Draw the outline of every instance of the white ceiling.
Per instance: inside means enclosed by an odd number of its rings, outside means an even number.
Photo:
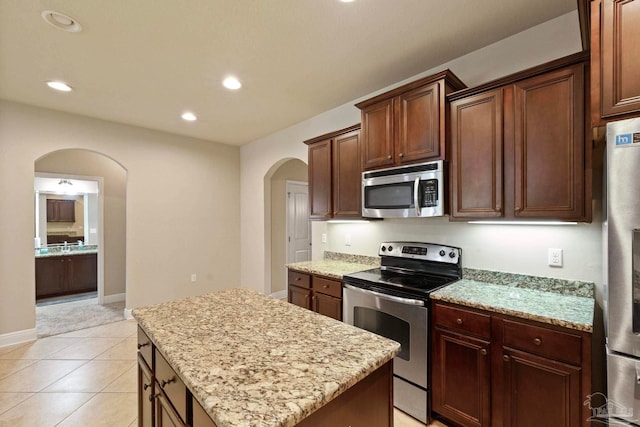
[[[577,0],[357,0],[351,4],[333,0],[0,0],[0,98],[39,106],[238,146],[309,118],[575,9]],[[79,20],[84,30],[78,33],[63,32],[43,22],[42,10],[56,10]],[[59,94],[44,85],[45,80],[64,79],[75,91]],[[237,75],[243,83],[242,90],[231,92],[220,85],[227,74]],[[179,115],[188,109],[200,117],[197,122],[184,122]]]

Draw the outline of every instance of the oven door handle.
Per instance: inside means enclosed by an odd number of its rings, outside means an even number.
[[[351,290],[366,294],[373,295],[380,298],[404,304],[419,306],[423,306],[426,304],[421,300],[411,299],[389,295],[382,293],[353,286],[345,283],[344,287]]]
[[[420,181],[420,177],[416,177],[415,181],[414,182],[414,204],[416,215],[417,217],[421,216],[421,211],[419,203],[419,197]]]

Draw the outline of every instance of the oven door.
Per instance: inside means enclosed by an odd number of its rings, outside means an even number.
[[[428,311],[423,300],[415,300],[393,296],[345,283],[343,295],[343,321],[347,323],[386,337],[401,344],[400,352],[394,359],[393,367],[394,373],[394,405],[405,412],[426,423],[428,398],[427,391],[428,350]]]

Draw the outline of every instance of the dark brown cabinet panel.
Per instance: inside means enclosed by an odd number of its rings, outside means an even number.
[[[155,423],[155,398],[154,400],[155,389],[154,378],[152,374],[151,369],[147,364],[142,356],[139,353],[138,358],[138,427],[153,427]]]
[[[460,220],[479,219],[536,220],[542,219],[591,222],[592,175],[591,164],[592,145],[585,132],[586,124],[585,97],[588,78],[587,54],[580,53],[537,67],[480,87],[459,92],[451,96],[451,158],[450,171],[452,210],[451,218]]]
[[[488,92],[453,101],[451,105],[451,153],[450,174],[453,191],[451,217],[488,218],[502,216],[504,207],[503,198],[503,96],[502,89],[497,89]]]
[[[495,313],[439,302],[433,305],[434,323],[432,330],[432,403],[432,410],[437,414],[462,426],[531,427],[535,426],[584,427],[589,425],[589,408],[583,405],[583,398],[591,393],[591,334],[515,318]]]
[[[75,222],[75,200],[57,199],[47,199],[47,222]]]
[[[342,320],[342,285],[340,281],[320,276],[302,273],[296,271],[288,270],[288,302],[338,320]]]
[[[586,217],[587,204],[585,198],[585,166],[586,168],[584,123],[585,64],[579,64],[574,66],[550,72],[514,84],[515,112],[514,116],[515,154],[515,217],[526,218],[581,219]],[[589,208],[592,202],[589,198],[588,202]]]
[[[156,427],[188,427],[181,419],[172,406],[168,398],[164,392],[160,391],[156,398]]]
[[[334,218],[361,218],[361,178],[360,155],[360,137],[359,124],[333,133],[305,141],[308,146],[309,166],[309,183],[310,219],[324,220]]]
[[[447,119],[449,114],[445,95],[455,90],[461,89],[466,86],[448,69],[440,73],[421,79],[357,104],[356,107],[361,108],[362,138],[362,165],[364,170],[414,163],[429,160],[447,159],[445,131],[448,124]]]
[[[84,254],[82,255],[56,256],[36,258],[35,262],[36,294],[36,298],[42,298],[60,295],[94,291],[97,289],[97,254]]]
[[[591,2],[591,47],[593,75],[591,86],[592,126],[599,126],[609,120],[615,120],[637,115],[640,111],[640,74],[638,70],[640,64],[640,0],[596,0]]]
[[[490,342],[446,331],[436,327],[434,337],[434,347],[432,363],[433,379],[433,410],[449,419],[467,426],[490,426]]]

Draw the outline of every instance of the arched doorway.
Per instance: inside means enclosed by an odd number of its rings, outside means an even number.
[[[39,296],[50,295],[50,301],[38,297],[38,283],[36,283],[36,325],[39,336],[47,336],[124,319],[126,280],[126,196],[127,171],[123,166],[108,156],[92,151],[80,149],[65,149],[49,153],[34,162],[34,173],[38,182],[45,178],[53,178],[59,182],[68,181],[80,188],[83,182],[95,182],[98,188],[96,194],[69,189],[61,195],[49,195],[59,191],[51,190],[36,194],[35,206],[37,210],[34,230],[39,238],[34,241],[35,245],[47,242],[48,246],[43,246],[44,252],[62,250],[47,240],[59,241],[69,236],[67,259],[76,270],[63,269],[65,289],[55,290],[51,293],[41,292]],[[45,202],[48,197],[56,199],[79,200],[76,205],[83,205],[83,211],[78,211],[78,221],[48,222]],[[76,294],[74,287],[68,284],[72,282],[71,274],[92,274],[85,261],[95,251],[97,283],[95,295],[88,292]],[[38,267],[40,254],[36,253],[36,270],[42,278],[51,273]],[[79,286],[83,291],[89,288]],[[47,235],[47,230],[54,232]],[[60,234],[66,237],[58,238]]]
[[[292,234],[291,229],[296,227],[292,222],[294,216],[295,204],[289,195],[292,191],[290,185],[306,186],[308,181],[308,165],[301,160],[288,158],[277,162],[268,172],[265,177],[265,281],[266,285],[265,294],[280,298],[286,298],[286,270],[285,265],[288,261],[288,253],[290,241]],[[308,237],[310,242],[310,230],[307,214],[306,219],[306,226],[309,231]],[[304,223],[296,228],[305,228]]]

